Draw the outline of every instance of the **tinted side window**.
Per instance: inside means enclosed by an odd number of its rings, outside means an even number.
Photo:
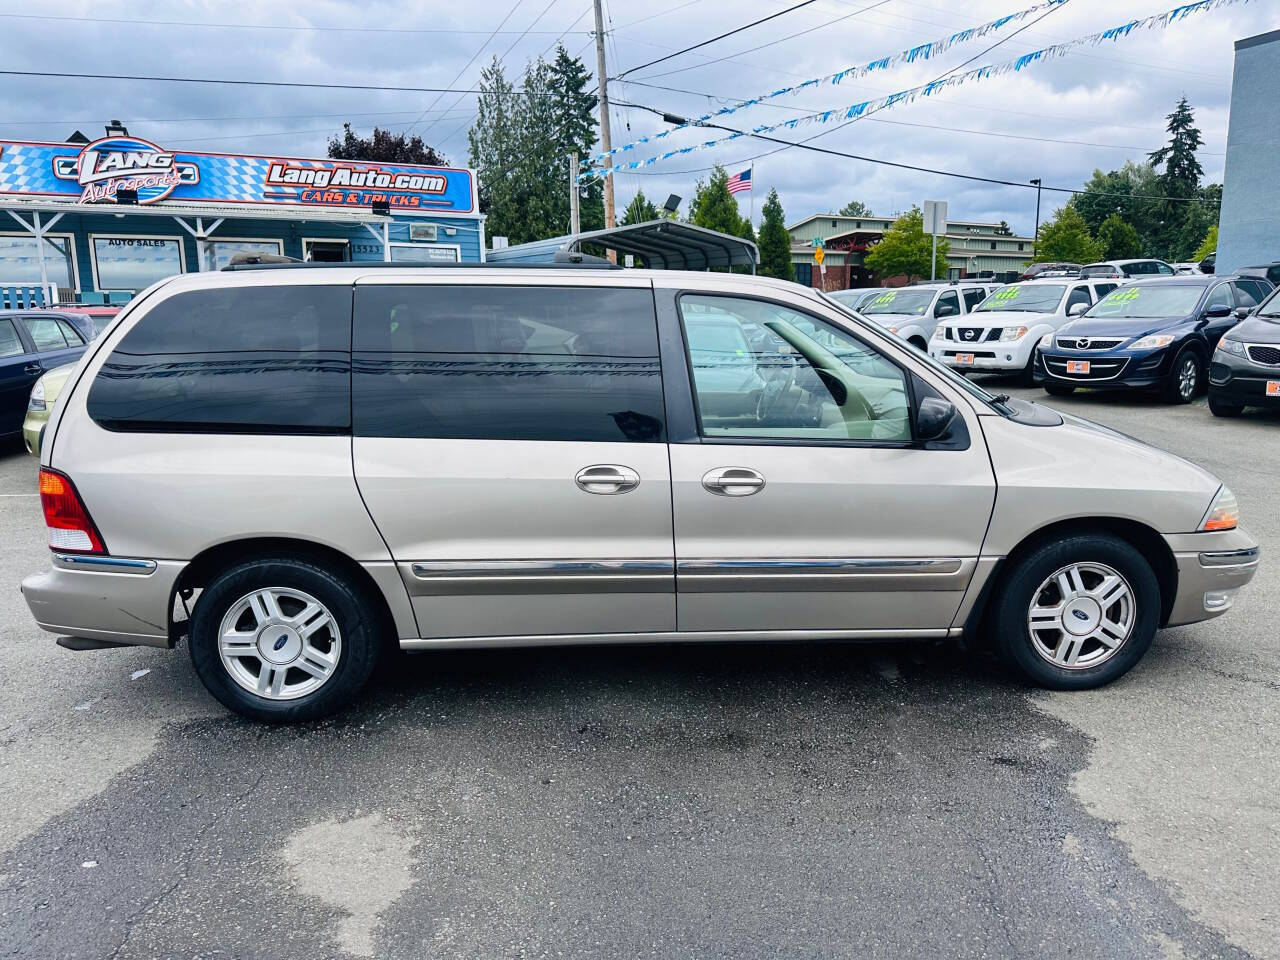
[[[26,351],[11,319],[0,319],[0,358],[23,355]]]
[[[60,329],[67,344],[72,347],[79,346],[84,344],[84,339],[80,334],[71,324],[64,320],[58,318],[57,322]]]
[[[234,432],[345,433],[350,427],[350,361],[351,287],[286,285],[278,287],[243,287],[195,291],[166,299],[142,316],[109,356],[92,384],[87,403],[90,417],[109,429],[178,432]]]
[[[982,289],[967,289],[963,291],[963,295],[967,311],[971,312],[985,298],[986,294]]]
[[[1204,309],[1225,306],[1229,308],[1234,307],[1234,303],[1230,283],[1220,283],[1214,287],[1205,303]]]
[[[665,435],[656,319],[651,291],[639,289],[415,285],[361,287],[357,292],[353,382],[355,431],[359,436],[574,441],[661,442]]]
[[[953,315],[960,313],[959,299],[956,291],[947,291],[940,295],[935,305],[934,312],[934,316],[938,316],[940,311],[947,307],[951,307]]]
[[[1071,307],[1079,303],[1085,304],[1086,306],[1091,305],[1092,302],[1090,298],[1088,286],[1078,286],[1071,289],[1066,305],[1066,310],[1069,311]]]
[[[1235,294],[1235,302],[1237,307],[1253,308],[1258,303],[1258,299],[1254,294],[1254,288],[1253,284],[1246,281],[1241,281],[1234,284]]]
[[[1099,283],[1094,285],[1098,300],[1102,298],[1117,288],[1119,284],[1111,283]]]

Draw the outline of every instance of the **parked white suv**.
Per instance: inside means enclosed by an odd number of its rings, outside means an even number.
[[[910,343],[918,349],[924,352],[938,322],[969,313],[999,285],[991,283],[962,282],[956,283],[929,283],[889,289],[862,302],[856,311],[862,316],[887,329],[893,334]]]
[[[965,317],[939,323],[929,344],[929,354],[954,369],[1014,373],[1019,374],[1027,384],[1033,383],[1035,351],[1041,336],[1055,331],[1071,318],[1079,315],[1119,285],[1119,281],[1060,279],[1054,278],[1019,282],[1000,287]]]
[[[1092,263],[1081,268],[1080,276],[1086,278],[1106,278],[1135,279],[1177,275],[1174,267],[1165,261],[1152,258],[1140,258]]]
[[[1158,628],[1219,616],[1258,567],[1258,544],[1239,528],[1233,495],[1202,467],[1030,402],[993,396],[814,290],[759,276],[593,268],[525,269],[397,264],[312,264],[180,275],[146,289],[86,351],[45,428],[39,484],[52,562],[21,585],[34,619],[74,649],[186,644],[200,680],[229,709],[270,722],[322,717],[359,692],[388,648],[419,650],[601,643],[824,639],[990,640],[1025,677],[1058,690],[1096,687],[1123,675],[1143,657]]]

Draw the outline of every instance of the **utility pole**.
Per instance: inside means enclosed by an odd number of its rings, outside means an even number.
[[[1038,241],[1038,230],[1040,219],[1041,191],[1042,180],[1039,178],[1029,180],[1029,183],[1036,186],[1037,192],[1035,222],[1035,227],[1033,235],[1033,255],[1032,260],[1034,261],[1037,255]]]
[[[577,178],[579,174],[579,156],[576,151],[569,154],[570,221],[570,231],[574,236],[580,232],[580,192]]]
[[[595,28],[595,41],[597,56],[597,74],[599,90],[599,106],[602,150],[608,155],[611,151],[610,111],[607,87],[607,75],[602,0],[593,0]],[[614,178],[611,174],[605,176],[603,189],[606,227],[612,228],[616,225],[614,191]],[[614,259],[613,251],[610,251],[611,259]],[[607,162],[613,161],[611,156]]]

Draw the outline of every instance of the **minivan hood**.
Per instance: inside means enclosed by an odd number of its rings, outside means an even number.
[[[1143,336],[1169,328],[1183,322],[1184,318],[1124,318],[1110,319],[1084,317],[1072,321],[1059,330],[1059,335],[1094,337],[1120,337],[1131,338]]]

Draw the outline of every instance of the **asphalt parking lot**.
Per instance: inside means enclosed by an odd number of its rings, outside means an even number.
[[[949,647],[812,644],[460,652],[402,657],[355,710],[322,725],[274,730],[229,717],[201,689],[184,649],[67,653],[34,627],[16,589],[22,576],[48,563],[32,462],[16,443],[0,449],[0,644],[0,796],[0,953],[16,957],[936,957],[1280,957],[1280,616],[1272,603],[1280,594],[1280,415],[1215,420],[1203,402],[1173,409],[1143,397],[1078,396],[1051,402],[1201,462],[1231,485],[1265,554],[1259,576],[1227,618],[1161,633],[1141,666],[1104,691],[1054,695],[1027,690],[985,657]]]

